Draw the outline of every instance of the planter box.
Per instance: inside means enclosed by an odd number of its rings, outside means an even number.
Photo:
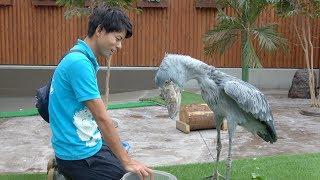
[[[168,4],[167,6],[167,0],[160,0],[160,2],[153,2],[146,0],[141,0],[141,1],[137,3],[137,8],[167,8]]]
[[[0,6],[9,6],[13,5],[13,0],[0,0]]]
[[[196,0],[195,4],[196,8],[211,8],[216,9],[217,7],[216,1],[214,0]]]

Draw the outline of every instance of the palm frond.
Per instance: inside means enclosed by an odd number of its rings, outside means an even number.
[[[242,50],[243,52],[244,57],[243,57],[245,61],[245,66],[253,68],[261,68],[262,66],[260,62],[260,60],[256,53],[251,41],[250,38],[247,38],[247,39],[244,46]]]
[[[259,45],[261,49],[265,49],[268,51],[273,51],[279,48],[286,50],[287,44],[288,44],[287,41],[281,34],[277,33],[277,25],[275,24],[270,24],[268,25],[267,25],[253,29],[254,40],[255,39],[257,39],[259,43]]]
[[[238,9],[240,8],[239,1],[237,0],[216,0],[217,5],[220,7],[230,7],[234,9]]]
[[[247,0],[239,0],[238,2],[240,7],[242,7],[246,1]]]
[[[281,16],[292,16],[296,14],[298,14],[298,12],[296,8],[295,8],[296,6],[292,0],[282,0],[277,3],[276,3],[275,7],[276,9],[276,13]]]
[[[281,2],[283,0],[266,0],[267,3],[269,3],[273,4]]]
[[[251,24],[255,23],[255,22],[261,13],[267,8],[269,4],[272,4],[270,3],[269,3],[265,0],[259,0],[257,1],[255,0],[251,1],[248,1],[251,3],[248,3],[248,13],[247,11],[248,18],[248,22]]]
[[[319,17],[320,15],[320,1],[318,0],[281,0],[275,5],[277,14],[281,16],[288,17],[286,16],[301,15],[308,16],[312,18]]]
[[[241,22],[239,18],[237,17],[227,15],[224,11],[220,10],[218,10],[217,16],[217,20],[219,24],[230,24],[230,26],[237,26],[241,24]]]
[[[204,39],[205,49],[204,47],[205,54],[210,55],[215,54],[213,53],[218,53],[222,54],[230,47],[236,42],[237,38],[238,35],[236,31],[209,31],[206,35],[205,33]]]
[[[214,53],[218,53],[222,54],[225,50],[233,45],[237,38],[238,34],[238,32],[242,29],[242,25],[239,18],[226,15],[222,10],[218,14],[218,24],[206,33],[203,38],[205,46],[205,53],[209,55],[213,54]]]
[[[319,17],[320,15],[320,0],[310,0],[313,8],[314,14],[315,17]]]

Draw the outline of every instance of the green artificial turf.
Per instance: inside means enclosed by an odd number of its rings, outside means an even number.
[[[141,98],[139,102],[135,102],[115,103],[111,103],[108,107],[109,110],[118,109],[135,108],[139,107],[154,106],[161,105],[165,105],[165,103],[161,98],[160,96],[156,96],[152,97],[146,98]],[[39,115],[39,114],[36,108],[30,108],[28,109],[23,109],[18,111],[0,112],[0,118],[25,117],[28,116],[32,116]],[[202,99],[201,95],[194,93],[183,91],[182,93],[182,97],[181,104],[183,105],[192,104],[196,104],[205,103]]]
[[[202,98],[200,94],[198,94],[186,91],[183,91],[181,94],[181,105],[198,104],[200,104],[205,103]],[[140,101],[149,101],[154,102],[161,105],[165,105],[166,104],[164,100],[159,96],[155,96],[153,97],[145,98],[141,98]]]
[[[248,180],[252,179],[261,180],[320,180],[320,153],[313,153],[315,154],[292,155],[283,155],[266,157],[250,158],[241,159],[233,161],[232,176],[232,180]],[[213,171],[213,163],[203,163],[199,164],[191,164],[170,166],[160,167],[155,167],[155,169],[168,172],[176,176],[180,180],[202,180],[206,177],[211,175]],[[0,174],[0,180],[38,180],[47,178],[45,174]],[[220,173],[225,174],[225,165],[222,161],[219,165],[219,169]]]
[[[138,101],[140,102],[135,102],[117,103],[111,103],[108,107],[109,110],[118,109],[134,108],[138,107],[155,106],[159,105],[154,102],[150,101]],[[0,118],[4,118],[21,117],[32,116],[39,115],[39,114],[36,108],[28,108],[30,109],[25,109],[18,111],[4,112],[0,112]]]
[[[46,174],[44,173],[35,173],[29,174],[15,173],[11,173],[9,174],[0,174],[0,180],[46,180]]]
[[[315,154],[295,155],[286,155],[266,157],[260,157],[255,159],[251,158],[241,159],[233,161],[232,168],[232,180],[248,180],[252,179],[267,180],[320,180],[320,153]],[[175,166],[157,167],[156,169],[168,172],[176,176],[180,180],[193,180],[202,179],[205,177],[212,175],[213,169],[213,163],[203,163],[201,164],[191,164]],[[225,162],[219,164],[219,171],[221,174],[225,174]]]

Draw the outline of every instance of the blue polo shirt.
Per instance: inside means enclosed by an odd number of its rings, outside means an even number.
[[[89,46],[82,40],[78,40],[77,44],[71,49],[77,49],[83,52],[71,52],[64,57],[57,67],[54,73],[50,89],[49,106],[49,112],[50,126],[52,133],[51,141],[56,156],[61,159],[66,160],[77,160],[86,158],[91,156],[98,152],[101,149],[102,143],[101,135],[97,125],[92,115],[85,105],[85,101],[100,98],[100,95],[97,82],[97,72],[99,68],[99,65],[93,52]]]

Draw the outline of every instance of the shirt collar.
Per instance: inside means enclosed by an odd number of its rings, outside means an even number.
[[[78,49],[82,51],[83,51],[92,63],[94,67],[96,70],[97,72],[99,68],[99,64],[95,55],[93,51],[89,45],[84,41],[80,39],[79,38],[74,48],[72,49]]]

